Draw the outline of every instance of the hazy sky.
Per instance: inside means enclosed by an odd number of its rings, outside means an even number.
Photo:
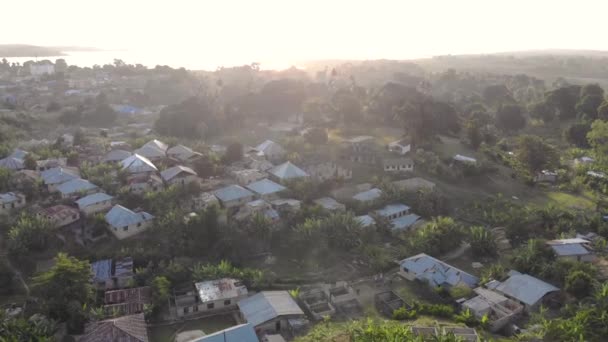
[[[404,58],[443,54],[473,53],[552,48],[564,48],[608,50],[608,42],[605,16],[608,9],[608,0],[581,0],[573,1],[551,0],[312,0],[297,1],[283,0],[169,0],[4,0],[1,8],[4,15],[0,21],[0,43],[23,43],[45,45],[77,45],[144,50],[155,50],[160,47],[217,58],[238,56],[252,59],[294,60],[329,58]]]

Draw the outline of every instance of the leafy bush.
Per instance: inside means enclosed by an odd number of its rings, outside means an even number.
[[[417,316],[417,311],[413,309],[409,310],[404,306],[402,307],[397,309],[393,311],[392,318],[392,319],[396,320],[400,320],[415,319]]]

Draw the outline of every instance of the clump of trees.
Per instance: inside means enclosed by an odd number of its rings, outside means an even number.
[[[409,248],[415,253],[425,253],[434,256],[439,256],[452,250],[460,246],[465,236],[462,226],[449,217],[436,217],[414,232],[409,238]]]
[[[43,251],[46,248],[52,232],[52,224],[47,220],[37,216],[22,214],[16,222],[8,232],[8,248],[10,253],[17,256],[21,256],[31,252]]]

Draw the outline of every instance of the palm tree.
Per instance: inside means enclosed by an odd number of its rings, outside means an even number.
[[[472,226],[469,231],[469,239],[471,246],[472,251],[474,255],[481,256],[490,256],[496,254],[497,247],[494,239],[489,231],[483,227],[479,226]]]

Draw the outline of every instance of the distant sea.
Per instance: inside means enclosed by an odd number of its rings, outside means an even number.
[[[73,52],[69,51],[64,52],[66,56],[28,57],[17,57],[5,58],[11,63],[23,63],[30,60],[49,60],[53,62],[57,59],[61,58],[65,59],[68,65],[76,65],[80,67],[90,67],[97,65],[112,64],[115,59],[119,59],[128,64],[141,64],[149,68],[153,68],[157,65],[167,65],[173,68],[178,68],[183,67],[190,70],[204,70],[213,71],[220,67],[232,67],[236,66],[249,65],[254,62],[259,62],[262,69],[284,69],[288,68],[292,65],[288,63],[279,63],[261,60],[247,60],[239,56],[221,58],[207,55],[177,52],[161,51],[145,51],[115,50],[113,51],[104,50],[100,51]]]

